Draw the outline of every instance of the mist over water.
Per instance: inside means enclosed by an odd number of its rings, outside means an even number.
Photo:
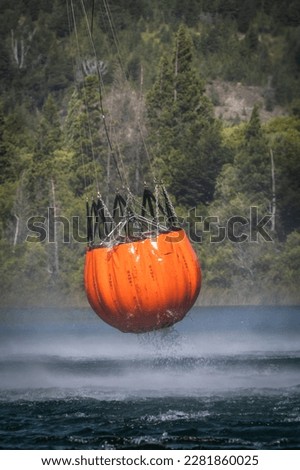
[[[0,432],[0,446],[3,438],[2,448],[34,448],[34,446],[52,448],[89,448],[100,447],[127,448],[149,446],[168,448],[185,448],[191,444],[194,448],[243,446],[300,448],[300,438],[296,439],[295,430],[300,431],[300,310],[296,307],[247,307],[221,308],[194,308],[185,320],[169,329],[141,335],[123,334],[105,324],[89,310],[20,310],[2,311],[0,339],[0,414],[7,432]],[[24,442],[17,445],[10,430],[13,408],[15,425],[24,431]],[[254,442],[251,429],[257,421],[261,427],[261,440]],[[35,426],[42,424],[38,416],[43,416],[44,427],[39,430],[44,438],[37,444]],[[33,433],[25,427],[29,415]],[[79,433],[81,437],[76,445],[73,437]],[[239,429],[230,437],[235,423]],[[273,434],[268,438],[272,422]],[[220,434],[225,443],[220,444]],[[15,415],[19,406],[20,416]],[[207,443],[207,435],[212,440]]]
[[[271,309],[267,322],[263,309],[234,309],[224,309],[220,315],[219,309],[196,309],[181,323],[169,329],[140,335],[124,334],[107,326],[90,311],[62,311],[59,316],[57,311],[24,311],[18,322],[18,312],[11,312],[11,324],[2,327],[0,340],[1,389],[37,389],[66,388],[80,394],[80,389],[95,388],[94,392],[104,396],[107,391],[110,398],[119,394],[160,396],[166,394],[187,396],[210,392],[217,393],[238,388],[274,388],[299,385],[300,343],[299,312],[295,309],[288,309],[283,316],[278,314],[279,310]]]

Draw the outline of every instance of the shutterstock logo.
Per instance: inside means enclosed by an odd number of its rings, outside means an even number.
[[[80,233],[80,216],[73,216],[69,218],[59,215],[58,217],[56,214],[55,208],[49,206],[48,211],[48,217],[42,216],[33,216],[28,219],[27,226],[29,233],[26,238],[26,241],[30,243],[40,243],[44,242],[53,243],[60,241],[67,244],[73,241],[80,243],[86,243],[87,239],[87,233]]]
[[[195,209],[191,209],[188,219],[188,232],[192,241],[196,243],[201,243],[208,237],[210,243],[221,243],[227,240],[233,243],[257,242],[260,240],[267,242],[274,242],[269,232],[272,219],[272,214],[259,215],[259,211],[257,206],[251,206],[249,209],[249,217],[238,215],[232,215],[225,221],[221,221],[219,216],[208,216],[204,217],[197,215]]]
[[[271,227],[272,218],[271,214],[260,215],[257,206],[251,206],[249,209],[249,216],[235,215],[230,216],[227,220],[222,219],[217,215],[204,216],[198,215],[195,208],[189,210],[186,218],[178,217],[178,224],[183,227],[192,242],[200,244],[206,241],[214,244],[223,242],[227,240],[233,243],[255,243],[260,241],[269,242],[274,242],[269,232]],[[87,243],[87,232],[86,228],[80,231],[80,225],[86,226],[86,219],[82,220],[79,216],[74,216],[70,218],[61,215],[57,216],[53,207],[48,208],[48,216],[34,216],[28,219],[27,224],[28,233],[25,241],[31,243],[39,243],[46,242],[50,243],[61,242],[67,244],[72,242],[83,243]],[[136,221],[132,221],[132,236],[138,237],[146,233],[148,237],[155,237],[157,233],[155,229],[158,223],[163,226],[168,227],[168,221],[165,217],[161,216],[158,221],[154,221],[143,219],[143,229],[139,223],[138,215]],[[180,237],[176,238],[169,238],[172,243],[181,241]],[[109,222],[106,233],[112,229],[111,224]],[[119,233],[116,228],[115,236],[118,237]],[[95,223],[95,219],[91,219],[91,223]]]

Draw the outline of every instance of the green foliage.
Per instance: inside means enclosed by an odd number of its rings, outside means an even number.
[[[161,169],[161,176],[168,184],[178,203],[189,206],[194,206],[201,202],[205,203],[211,201],[213,196],[215,179],[221,164],[221,149],[220,128],[213,116],[212,106],[205,94],[204,83],[193,67],[193,51],[191,38],[186,28],[181,25],[176,36],[173,56],[171,62],[165,56],[161,61],[159,74],[153,87],[148,96],[148,112],[152,143],[153,147],[158,158],[156,162]],[[185,181],[189,182],[188,187]]]
[[[300,209],[299,205],[300,195],[299,183],[300,177],[300,164],[299,160],[300,144],[300,119],[296,117],[280,117],[273,120],[266,124],[266,133],[268,137],[269,145],[272,149],[274,156],[276,183],[277,205],[280,234],[283,238],[289,233],[300,227]]]
[[[170,0],[116,0],[110,3],[117,42],[104,9],[96,1],[93,22],[93,35],[97,56],[104,68],[101,87],[104,111],[116,158],[129,187],[140,193],[144,180],[151,181],[141,130],[146,137],[156,175],[168,185],[179,214],[185,218],[187,208],[197,207],[197,213],[214,221],[209,230],[202,226],[203,244],[196,247],[200,253],[204,275],[204,292],[218,293],[220,303],[230,292],[237,302],[298,301],[300,205],[299,181],[300,129],[300,82],[299,1],[259,0],[252,2],[245,0],[198,0],[186,2]],[[72,238],[73,216],[79,216],[79,230],[83,240],[85,233],[85,196],[92,197],[99,188],[109,200],[120,182],[114,160],[108,148],[99,101],[99,89],[92,48],[80,2],[74,2],[76,29],[68,17],[66,3],[60,1],[16,0],[13,5],[7,0],[0,0],[0,94],[0,238],[1,300],[6,304],[84,303],[82,276],[84,245]],[[216,79],[262,86],[267,110],[276,110],[279,103],[292,114],[261,123],[258,107],[254,107],[250,121],[233,126],[215,119],[213,105],[205,93],[205,84]],[[272,232],[270,222],[265,227],[273,240],[267,243],[261,236],[251,242],[249,225],[238,223],[233,227],[236,237],[246,234],[248,238],[244,243],[234,243],[228,236],[228,222],[233,215],[251,223],[250,206],[256,206],[258,219],[270,213],[272,190],[270,149],[274,154],[276,206],[276,228]],[[28,220],[32,215],[41,217],[48,239],[30,244],[26,239],[29,234]],[[192,212],[190,233],[197,242],[196,215]],[[55,209],[56,224],[49,230],[49,206]],[[227,230],[225,239],[212,243],[222,226]],[[64,243],[63,236],[67,226],[71,229],[69,243]],[[144,121],[144,98],[147,94],[147,122]],[[92,2],[85,2],[90,23]],[[120,58],[123,64],[122,74],[116,64]],[[83,73],[83,65],[89,63],[91,68]],[[213,104],[219,104],[220,98],[216,97]],[[50,234],[56,240],[49,242]]]
[[[54,155],[55,151],[60,148],[61,135],[60,124],[58,118],[58,113],[56,105],[51,96],[49,96],[44,106],[37,130],[36,141],[32,157],[32,161],[26,172],[26,178],[27,182],[26,187],[27,191],[30,195],[33,211],[42,216],[47,215],[47,210],[51,200],[51,180],[55,177],[56,169],[56,163]]]
[[[267,241],[260,237],[252,242],[248,224],[235,226],[235,234],[240,235],[239,229],[249,238],[243,243],[235,243],[226,236],[222,243],[211,243],[206,238],[202,249],[207,277],[205,282],[208,289],[223,289],[224,293],[229,291],[236,292],[237,299],[246,299],[250,302],[270,302],[269,292],[273,292],[273,302],[297,302],[297,277],[300,263],[298,254],[299,234],[294,228],[299,228],[299,184],[295,183],[299,180],[299,119],[290,117],[279,117],[261,126],[257,108],[254,108],[250,121],[237,127],[224,129],[223,134],[226,139],[226,144],[230,145],[235,154],[234,162],[224,166],[217,180],[215,198],[209,209],[210,216],[218,216],[219,226],[226,228],[231,217],[237,215],[250,224],[251,220],[249,210],[251,205],[257,207],[259,219],[268,214],[271,201],[271,172],[270,147],[273,151],[275,164],[276,200],[276,231],[272,232],[270,223],[266,224],[265,229],[273,241]],[[282,236],[294,230],[287,238],[286,242],[278,241]]]
[[[291,286],[296,287],[295,279],[299,279],[300,271],[300,235],[299,231],[293,231],[287,238],[286,243],[282,246],[280,254],[276,259],[274,263],[273,272],[274,279],[277,284],[282,283],[287,290]]]
[[[102,176],[104,156],[103,154],[107,147],[104,148],[104,134],[100,132],[102,121],[98,92],[98,84],[95,76],[88,76],[77,90],[75,90],[69,103],[68,115],[66,122],[66,131],[68,143],[74,154],[72,165],[73,174],[72,183],[75,189],[77,195],[82,195],[87,187],[92,186],[97,186],[99,181]]]
[[[238,189],[249,197],[249,203],[253,201],[264,203],[267,208],[271,200],[271,172],[270,159],[267,141],[263,133],[260,120],[258,107],[256,105],[253,109],[250,120],[245,128],[244,135],[244,140],[235,158],[235,166],[237,170]]]

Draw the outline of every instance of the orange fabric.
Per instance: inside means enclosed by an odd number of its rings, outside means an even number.
[[[169,326],[181,320],[193,305],[200,291],[201,283],[201,269],[196,255],[184,231],[180,230],[157,235],[158,237],[120,244],[110,247],[101,247],[90,249],[86,252],[85,269],[84,274],[86,294],[90,304],[99,317],[112,326],[124,332],[140,333],[154,330]]]

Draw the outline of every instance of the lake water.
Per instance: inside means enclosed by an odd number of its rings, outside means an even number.
[[[218,307],[213,308],[194,308],[184,320],[169,330],[143,335],[122,334],[103,323],[90,309],[64,310],[51,309],[31,310],[0,310],[0,449],[288,449],[300,449],[300,307]]]

